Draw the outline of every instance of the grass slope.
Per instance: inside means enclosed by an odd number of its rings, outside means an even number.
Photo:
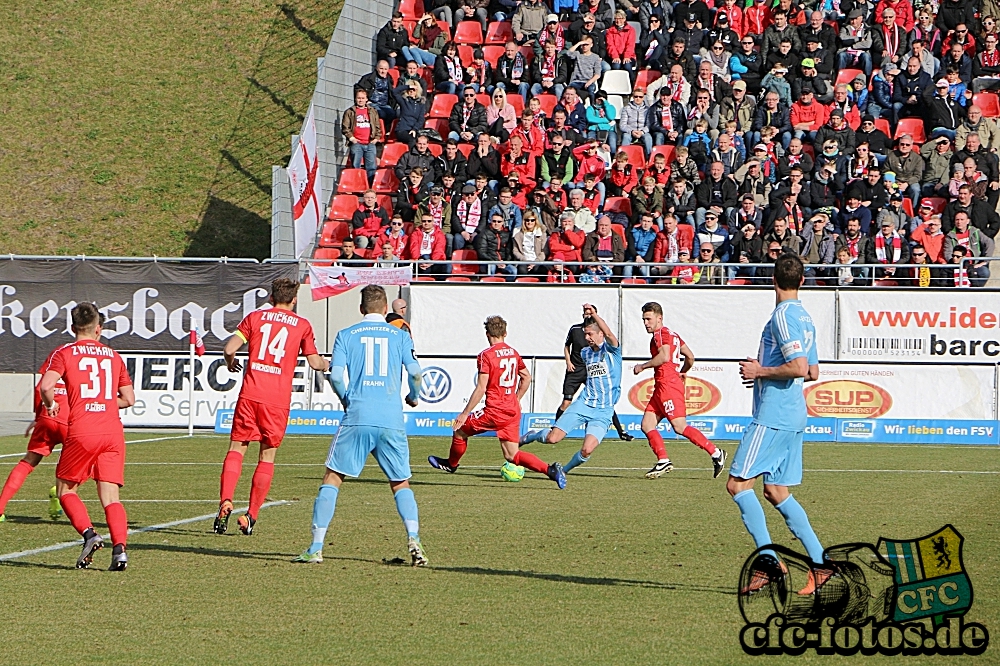
[[[328,663],[417,664],[569,663],[752,664],[737,645],[741,622],[734,593],[738,570],[753,547],[720,480],[711,480],[703,452],[676,443],[670,452],[679,469],[657,482],[641,478],[651,459],[645,443],[607,442],[586,467],[570,475],[567,491],[533,474],[516,486],[499,480],[496,442],[475,441],[456,476],[436,472],[423,463],[425,455],[447,451],[445,439],[412,439],[413,481],[431,567],[421,570],[383,564],[382,560],[405,556],[405,538],[384,478],[374,465],[343,487],[321,566],[290,565],[289,559],[308,544],[311,507],[329,440],[291,436],[280,452],[271,498],[299,501],[263,511],[254,537],[210,534],[210,519],[131,538],[132,565],[126,574],[73,570],[77,546],[4,564],[0,595],[8,606],[0,630],[0,663],[79,663],[81,652],[99,653],[104,664]],[[994,449],[806,445],[806,482],[796,493],[825,544],[921,536],[951,521],[966,537],[965,560],[976,591],[970,617],[995,630],[1000,624],[996,475],[843,471],[828,470],[999,470]],[[132,444],[124,496],[132,526],[143,526],[212,513],[226,441],[220,437]],[[0,527],[0,553],[66,541],[76,536],[65,520],[49,523],[42,498],[52,481],[52,466],[32,474],[18,498]],[[567,460],[578,441],[535,447],[543,459]],[[766,509],[772,533],[779,542],[795,547],[775,511]],[[0,453],[20,451],[24,439],[0,439]],[[834,659],[807,654],[789,663],[834,663]],[[237,495],[246,498],[253,468],[246,466]],[[996,663],[993,648],[967,663]],[[205,500],[187,503],[127,502],[138,499]],[[110,555],[104,550],[94,562],[106,568]],[[3,475],[17,458],[0,459]],[[89,503],[94,518],[102,518],[97,503]]]
[[[251,0],[196,2],[143,0],[75,2],[56,0],[48,3],[6,3],[0,11],[0,111],[5,123],[0,138],[0,177],[7,186],[0,191],[0,252],[31,254],[261,256],[269,255],[271,165],[287,162],[291,134],[298,131],[315,83],[315,58],[323,54],[342,2]]]

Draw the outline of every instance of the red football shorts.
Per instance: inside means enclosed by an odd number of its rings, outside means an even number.
[[[288,423],[289,407],[281,408],[245,399],[239,398],[235,409],[231,434],[231,441],[246,442],[258,441],[268,447],[276,448],[280,447]]]
[[[645,409],[646,412],[654,412],[660,421],[665,418],[669,420],[686,417],[686,402],[683,388],[657,383]]]
[[[513,414],[485,409],[472,412],[462,427],[463,431],[471,436],[490,431],[496,431],[498,437],[501,441],[518,442],[520,437],[520,413]]]
[[[56,478],[77,483],[82,483],[92,478],[97,481],[113,483],[119,486],[124,486],[125,442],[123,432],[114,434],[98,434],[72,437],[64,443],[56,471]]]
[[[57,445],[65,442],[67,433],[67,425],[58,423],[51,419],[43,418],[37,420],[29,441],[27,448],[28,452],[36,453],[45,457],[49,456]]]

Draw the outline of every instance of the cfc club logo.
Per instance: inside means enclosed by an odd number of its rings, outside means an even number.
[[[822,382],[808,387],[805,391],[805,398],[809,415],[816,417],[876,418],[887,413],[892,408],[892,396],[880,387],[870,383],[852,380],[832,380]]]
[[[685,386],[685,400],[688,417],[709,412],[718,406],[721,400],[721,391],[713,384],[703,379],[688,374]],[[634,385],[628,393],[628,398],[631,404],[640,411],[644,410],[654,389],[654,379],[647,379]]]
[[[421,373],[421,382],[420,397],[421,401],[432,404],[441,402],[447,398],[450,393],[451,387],[451,380],[450,376],[443,368],[432,366],[423,369]]]

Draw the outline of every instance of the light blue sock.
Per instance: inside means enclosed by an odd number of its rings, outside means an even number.
[[[804,546],[810,558],[817,564],[823,564],[823,549],[810,523],[805,511],[793,496],[789,495],[787,499],[775,506],[784,518],[789,529]]]
[[[534,442],[542,442],[546,441],[547,437],[551,431],[551,428],[547,428],[533,433],[529,433],[525,438],[525,443]]]
[[[322,549],[328,527],[333,517],[339,490],[336,486],[325,484],[320,486],[318,494],[314,502],[312,525],[312,535],[313,541],[308,551],[310,555]]]
[[[742,519],[746,528],[754,540],[758,548],[772,543],[767,527],[764,511],[756,495],[751,488],[736,494],[733,499],[740,508]]]
[[[576,467],[588,461],[590,459],[583,456],[581,451],[575,452],[570,461],[563,466],[563,470],[567,473]]]
[[[403,522],[409,537],[418,538],[419,527],[418,514],[418,510],[413,491],[409,488],[404,488],[396,492],[394,496],[398,512]]]

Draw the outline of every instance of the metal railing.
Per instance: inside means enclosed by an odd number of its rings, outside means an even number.
[[[76,255],[18,255],[10,253],[0,255],[0,259],[13,260],[58,260],[81,261],[124,261],[141,262],[202,263],[260,263],[256,258],[204,257],[159,257],[155,255],[149,257],[111,256],[91,256],[82,254]]]

